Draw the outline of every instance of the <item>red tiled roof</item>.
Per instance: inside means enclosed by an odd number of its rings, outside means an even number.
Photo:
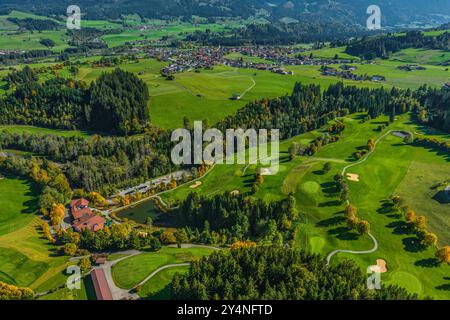
[[[106,277],[103,269],[100,268],[92,270],[91,275],[91,276],[96,294],[97,298],[97,300],[113,300],[112,294],[106,279]]]
[[[80,232],[84,230],[85,229],[87,229],[93,232],[103,229],[105,222],[106,224],[106,219],[98,215],[93,214],[89,216],[85,216],[80,219],[74,221],[73,226],[76,230]]]

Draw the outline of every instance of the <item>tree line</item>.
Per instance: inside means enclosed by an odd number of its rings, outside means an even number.
[[[55,77],[40,84],[37,74],[27,66],[22,71],[9,74],[5,78],[10,86],[14,84],[12,92],[0,100],[0,124],[22,124],[64,129],[84,129],[125,135],[143,131],[149,124],[148,102],[149,96],[147,85],[135,75],[117,68],[112,72],[103,74],[89,86],[85,82]]]

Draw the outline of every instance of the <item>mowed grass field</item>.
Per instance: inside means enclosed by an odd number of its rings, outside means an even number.
[[[0,280],[9,283],[20,286],[28,286],[34,289],[49,278],[53,276],[56,270],[62,270],[65,266],[67,259],[66,257],[57,257],[55,254],[55,247],[42,237],[39,227],[41,220],[36,214],[37,197],[32,185],[24,180],[8,176],[0,181],[0,203],[2,210],[0,210]]]
[[[112,274],[114,281],[118,287],[126,289],[131,289],[142,281],[155,270],[165,265],[188,262],[210,254],[214,249],[199,247],[185,248],[167,247],[163,247],[158,251],[139,254],[121,261],[112,267]],[[150,290],[151,288],[146,289]]]

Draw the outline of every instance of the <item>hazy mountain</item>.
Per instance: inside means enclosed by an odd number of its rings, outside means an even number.
[[[150,18],[187,17],[194,15],[205,17],[215,17],[222,16],[247,18],[253,16],[261,16],[271,21],[284,21],[288,22],[305,20],[312,21],[323,21],[332,20],[352,24],[359,24],[364,25],[367,18],[366,10],[369,5],[376,4],[381,7],[383,19],[383,25],[388,26],[417,23],[438,24],[450,21],[450,0],[338,0],[334,1],[330,0],[214,0],[76,0],[2,0],[0,4],[0,10],[15,9],[30,11],[42,14],[64,15],[67,5],[75,3],[80,6],[83,14],[89,18],[107,18],[114,19],[119,17],[123,14],[137,13],[144,17]]]

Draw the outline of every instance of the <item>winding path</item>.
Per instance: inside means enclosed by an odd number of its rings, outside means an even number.
[[[368,235],[373,241],[374,242],[374,246],[372,249],[368,250],[361,251],[345,250],[335,250],[329,254],[328,255],[326,259],[327,263],[327,265],[329,265],[332,257],[338,253],[364,254],[368,254],[377,251],[379,245],[378,241],[369,231]],[[384,134],[377,139],[374,144],[374,147],[364,158],[357,162],[349,165],[343,168],[342,172],[342,176],[344,176],[347,170],[348,169],[355,166],[365,162],[369,157],[375,151],[376,147],[381,140],[393,132],[398,131],[403,131],[405,130],[390,130]],[[405,131],[406,133],[407,132],[413,136],[413,133],[409,132],[410,131]],[[349,203],[349,200],[347,200],[347,203]]]
[[[130,292],[137,288],[138,287],[143,285],[153,277],[161,271],[169,268],[186,266],[190,266],[190,263],[180,263],[178,264],[171,264],[165,265],[159,268],[154,271],[148,276],[134,287],[128,291],[130,291]]]

